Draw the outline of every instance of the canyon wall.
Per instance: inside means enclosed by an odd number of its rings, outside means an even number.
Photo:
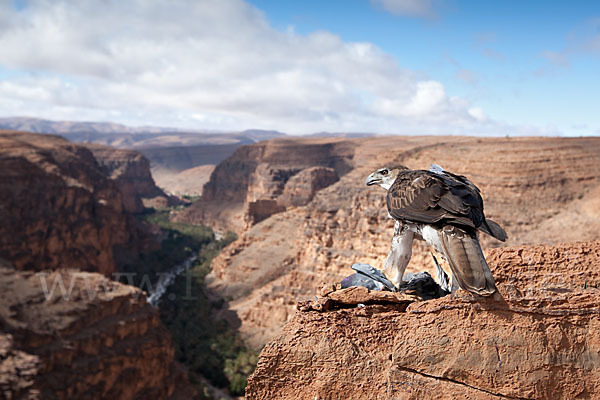
[[[578,240],[592,240],[600,238],[600,173],[597,168],[600,163],[600,138],[517,138],[483,139],[460,137],[383,137],[352,140],[354,169],[340,177],[339,181],[317,192],[306,206],[294,207],[265,219],[247,230],[212,262],[213,272],[208,278],[210,289],[231,300],[230,307],[237,312],[242,322],[241,331],[248,343],[258,349],[278,333],[284,324],[294,316],[296,301],[313,297],[322,282],[335,282],[350,274],[350,265],[356,262],[366,262],[380,268],[388,251],[394,223],[388,218],[383,190],[377,187],[366,187],[364,181],[369,173],[384,165],[403,163],[412,168],[428,168],[431,163],[438,163],[448,170],[468,176],[482,190],[486,215],[504,226],[510,239],[503,244],[483,234],[480,238],[486,254],[497,246],[542,243],[550,244]],[[416,241],[408,271],[432,271],[431,249]]]
[[[347,140],[332,138],[318,139],[277,139],[241,147],[229,158],[217,165],[203,191],[202,199],[177,216],[177,220],[208,225],[220,231],[232,231],[238,233],[272,215],[283,211],[290,206],[303,205],[310,201],[317,191],[334,182],[352,169],[354,145]],[[301,173],[300,177],[291,179],[296,175]],[[318,168],[306,172],[302,172],[312,168]],[[290,186],[286,189],[289,181]]]
[[[26,269],[35,270],[65,268],[74,268],[110,274],[116,270],[114,249],[136,246],[136,237],[139,233],[136,222],[125,210],[123,196],[116,182],[108,177],[98,164],[92,152],[83,146],[73,144],[57,136],[31,134],[16,132],[1,132],[0,137],[0,215],[2,222],[0,226],[0,257],[7,259],[19,270]]]
[[[183,368],[174,361],[174,351],[169,333],[160,321],[158,311],[148,304],[139,289],[112,281],[99,274],[62,269],[44,272],[41,276],[31,271],[18,271],[3,261],[0,270],[0,397],[10,399],[68,399],[81,398],[96,399],[107,398],[130,399],[193,399],[197,394],[187,381],[187,376]],[[61,278],[66,290],[62,293],[58,282],[51,295],[52,285]]]
[[[180,204],[180,202],[176,197],[167,195],[164,191],[157,187],[151,174],[149,160],[137,151],[118,149],[96,144],[86,144],[85,146],[91,151],[105,175],[115,182],[121,194],[124,211],[130,213],[141,213],[146,208],[160,208]]]
[[[439,299],[418,301],[400,308],[392,304],[368,304],[363,307],[339,308],[324,312],[310,311],[296,313],[278,336],[265,347],[246,390],[246,399],[423,399],[580,399],[595,398],[600,388],[600,307],[600,240],[552,246],[523,246],[489,250],[488,258],[500,292],[495,298],[480,298],[463,291]]]
[[[154,185],[147,160],[137,152],[92,145],[76,145],[56,136],[13,132],[0,132],[0,244],[0,270],[0,398],[55,399],[84,398],[96,399],[113,397],[127,399],[150,398],[195,398],[195,389],[190,386],[183,367],[174,362],[174,350],[169,333],[159,319],[158,311],[149,305],[139,289],[111,281],[104,276],[117,272],[121,257],[135,258],[142,252],[156,249],[161,239],[153,236],[131,213],[143,211],[145,199],[164,198],[168,204],[170,198]],[[63,297],[63,290],[70,293]]]

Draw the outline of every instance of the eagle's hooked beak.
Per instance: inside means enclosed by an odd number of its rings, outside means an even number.
[[[373,174],[371,174],[367,177],[366,181],[366,185],[369,186],[378,184],[382,181],[380,180],[382,179],[374,177]]]

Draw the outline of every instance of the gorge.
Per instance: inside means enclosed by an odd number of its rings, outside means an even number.
[[[595,377],[582,386],[575,383],[578,371],[595,367],[597,334],[593,320],[598,272],[600,217],[600,141],[596,138],[480,138],[453,136],[335,137],[282,138],[241,146],[214,167],[198,199],[193,179],[180,181],[182,193],[193,193],[193,200],[173,196],[155,185],[149,161],[138,152],[95,144],[75,144],[56,136],[6,131],[0,132],[0,214],[5,222],[0,228],[0,256],[3,260],[1,285],[6,294],[1,313],[2,348],[0,392],[36,396],[50,393],[62,399],[90,389],[96,398],[110,395],[122,398],[199,398],[242,393],[261,349],[263,353],[247,390],[248,398],[352,398],[352,393],[368,388],[376,398],[417,397],[432,391],[476,398],[542,398],[549,393],[533,381],[565,375],[561,385],[552,388],[565,398],[584,397],[595,388]],[[428,168],[432,162],[470,178],[482,191],[487,215],[506,227],[509,237],[505,247],[484,236],[480,237],[505,303],[476,302],[467,296],[411,303],[404,312],[381,304],[359,309],[337,309],[327,312],[298,312],[297,302],[315,298],[323,284],[333,284],[352,272],[348,267],[356,261],[380,266],[388,250],[393,226],[385,210],[383,192],[364,187],[364,177],[376,167],[399,162],[414,168]],[[534,342],[544,343],[524,374],[516,373],[509,346],[533,349]],[[146,275],[154,289],[160,275],[173,268],[169,285],[163,283],[158,310],[148,304],[141,279]],[[57,285],[52,302],[47,304],[39,272],[45,273],[49,287],[57,276],[73,283],[71,300],[64,300]],[[409,271],[433,271],[428,248],[417,243]],[[472,352],[483,352],[484,368],[474,368],[480,358],[464,359],[464,336],[473,338]],[[421,327],[432,326],[450,338],[447,357],[435,352],[441,339]],[[454,336],[435,317],[440,313],[448,321],[472,321]],[[511,374],[523,389],[496,380],[492,363],[504,362],[494,368]],[[536,335],[519,330],[520,341],[507,341],[511,326],[539,326]],[[62,386],[55,383],[68,369],[68,361],[83,367]],[[494,343],[476,335],[485,327],[499,331]],[[417,330],[402,342],[396,332],[399,324]],[[91,299],[86,282],[108,288]],[[338,374],[334,365],[350,365],[344,376]],[[127,375],[140,382],[137,386],[123,385]],[[301,392],[295,379],[313,382]],[[574,361],[575,370],[566,370],[567,360]],[[193,299],[181,301],[192,288]],[[422,340],[427,351],[417,352]],[[117,355],[124,345],[132,350]],[[535,323],[527,315],[540,315]]]

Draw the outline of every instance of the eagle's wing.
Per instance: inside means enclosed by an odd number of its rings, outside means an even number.
[[[468,233],[457,227],[446,224],[438,233],[442,244],[444,255],[448,262],[453,274],[453,279],[456,279],[460,287],[471,292],[484,296],[489,296],[495,292],[496,288],[493,276],[486,261],[477,238],[474,233]]]
[[[478,228],[484,232],[503,242],[507,239],[507,235],[503,228],[495,222],[487,218],[483,217],[483,202],[481,196],[480,190],[470,181],[465,176],[454,174],[448,171],[443,170],[439,165],[431,164],[430,171],[442,174],[453,179],[453,180],[461,183],[466,186],[475,198],[475,201],[479,203],[483,219]],[[442,172],[434,171],[435,167],[439,167]]]
[[[400,174],[388,191],[387,204],[390,215],[396,219],[431,224],[441,221],[466,227],[477,228],[481,225],[484,219],[483,212],[483,203],[479,192],[474,185],[452,177],[421,170],[415,170]]]

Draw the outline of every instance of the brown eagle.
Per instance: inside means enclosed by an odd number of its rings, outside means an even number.
[[[415,237],[424,240],[435,248],[447,260],[452,272],[452,292],[459,287],[479,295],[488,296],[496,291],[494,280],[483,254],[477,236],[477,230],[482,231],[501,241],[505,241],[507,237],[506,232],[496,223],[484,217],[483,202],[479,189],[465,177],[451,173],[434,164],[429,170],[411,170],[402,165],[380,168],[368,176],[366,182],[367,186],[378,185],[387,190],[387,206],[389,214],[396,222],[392,245],[384,266],[384,271],[389,279],[398,286],[401,282],[412,253],[412,242]]]

